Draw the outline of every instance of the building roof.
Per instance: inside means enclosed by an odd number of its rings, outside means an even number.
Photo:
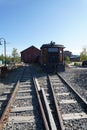
[[[39,51],[41,50],[39,49],[32,45],[32,46],[29,47],[22,51],[21,52],[21,53],[28,50],[28,49],[33,48],[37,49]]]
[[[54,48],[58,47],[59,48],[65,48],[64,45],[58,44],[54,44],[56,43],[51,41],[49,44],[44,44],[41,46],[41,50],[43,48],[55,47]]]
[[[80,55],[71,55],[70,59],[71,57],[72,59],[75,58],[80,58]]]

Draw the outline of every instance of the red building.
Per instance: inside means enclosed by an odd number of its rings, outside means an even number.
[[[37,62],[38,59],[40,55],[40,50],[37,48],[33,46],[30,47],[26,49],[21,52],[21,61],[25,63],[33,63]]]

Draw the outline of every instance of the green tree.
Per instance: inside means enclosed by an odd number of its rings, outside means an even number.
[[[20,61],[20,58],[16,48],[13,48],[12,55],[12,61],[15,63]]]
[[[6,56],[6,63],[9,64],[11,60],[11,57],[10,56]]]
[[[4,57],[2,53],[0,56],[0,60],[2,60],[3,62]]]
[[[0,56],[0,59],[4,65],[5,55],[4,57],[2,53]],[[11,57],[10,56],[6,56],[6,63],[9,64],[10,62]]]
[[[67,56],[64,58],[66,63],[70,63],[70,58],[71,57]]]
[[[86,48],[83,48],[82,52],[80,54],[80,60],[82,61],[87,60],[87,52]]]

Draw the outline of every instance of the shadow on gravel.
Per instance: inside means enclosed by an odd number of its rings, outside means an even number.
[[[0,77],[0,83],[3,83],[5,85],[12,84],[10,83],[15,83],[16,80],[17,82],[18,75],[23,67],[19,67],[21,68],[15,68],[15,69],[10,71],[7,73],[2,77]]]

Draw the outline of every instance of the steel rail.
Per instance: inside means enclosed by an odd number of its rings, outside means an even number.
[[[57,130],[57,128],[52,114],[51,110],[49,106],[45,92],[43,88],[41,88],[41,93],[44,104],[45,111],[46,111],[47,118],[50,129],[51,130]]]
[[[20,82],[18,81],[14,90],[14,91],[11,96],[9,101],[8,102],[8,103],[4,111],[2,117],[1,115],[0,124],[0,130],[2,130],[4,124],[7,120],[10,112],[11,110],[11,105],[13,102],[15,98],[15,96],[17,92]]]
[[[33,80],[35,87],[35,89],[37,96],[40,108],[40,109],[42,116],[44,124],[45,130],[50,130],[49,126],[48,125],[48,124],[45,113],[43,107],[42,102],[40,98],[40,93],[39,95],[40,91],[40,88],[36,78],[34,77],[33,76]]]
[[[11,110],[11,106],[15,98],[16,94],[17,93],[20,82],[21,79],[24,72],[24,68],[22,72],[22,73],[19,78],[19,79],[15,85],[13,92],[11,95],[11,96],[5,109],[4,110],[4,111],[0,119],[0,130],[2,130],[4,125],[4,122],[5,124],[8,119],[9,115],[9,114]]]
[[[51,89],[53,97],[53,98],[55,105],[57,115],[58,123],[59,121],[58,125],[59,123],[59,129],[57,130],[65,130],[63,123],[63,122],[60,111],[59,110],[58,103],[57,102],[55,93],[53,87],[51,80],[49,75],[48,74],[48,79]]]
[[[58,73],[57,72],[58,77],[67,85],[71,92],[75,94],[76,97],[78,102],[81,104],[87,114],[87,103],[76,90],[67,82],[69,81],[67,81]]]

